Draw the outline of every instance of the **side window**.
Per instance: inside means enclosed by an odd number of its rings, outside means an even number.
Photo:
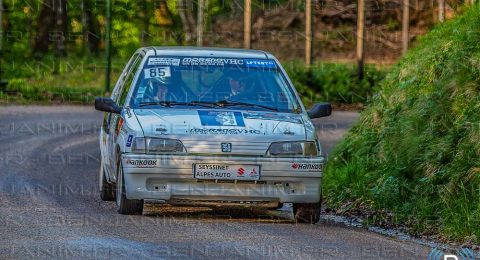
[[[141,56],[138,56],[136,60],[134,61],[132,66],[126,77],[124,83],[123,81],[123,86],[120,91],[120,95],[119,99],[117,103],[121,106],[125,105],[126,98],[130,89],[135,76],[139,68],[142,58]]]
[[[124,84],[126,76],[127,76],[135,62],[138,58],[139,54],[134,54],[131,58],[122,72],[122,73],[117,81],[113,91],[112,94],[111,98],[116,102],[118,101],[119,94]]]

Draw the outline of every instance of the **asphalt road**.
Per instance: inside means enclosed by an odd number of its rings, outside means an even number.
[[[144,216],[124,216],[116,213],[115,202],[101,202],[97,189],[99,164],[98,134],[102,115],[89,107],[62,106],[42,107],[29,107],[9,106],[0,108],[0,259],[31,258],[90,258],[199,258],[254,259],[263,258],[288,259],[425,259],[430,249],[412,242],[387,237],[358,228],[354,228],[323,221],[317,225],[294,224],[288,207],[280,211],[264,211],[214,212],[207,208],[172,208],[159,205],[146,205]],[[327,154],[358,116],[353,112],[338,112],[331,117],[316,121],[321,140]]]

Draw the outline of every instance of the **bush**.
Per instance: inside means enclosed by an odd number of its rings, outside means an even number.
[[[427,35],[421,38],[420,43],[395,65],[380,86],[381,90],[373,98],[371,103],[361,116],[358,124],[353,127],[345,139],[336,148],[326,169],[324,190],[329,206],[337,209],[348,203],[353,210],[367,206],[377,212],[389,212],[394,214],[397,224],[406,225],[413,234],[440,234],[447,239],[477,243],[480,241],[480,53],[480,33],[477,28],[480,23],[480,11],[477,5],[463,15],[454,20],[439,25]]]
[[[377,69],[373,66],[366,66],[364,78],[360,81],[358,79],[356,66],[349,64],[323,63],[317,63],[307,69],[302,62],[297,61],[284,64],[284,66],[288,74],[296,88],[299,92],[304,102],[307,106],[320,101],[326,101],[336,103],[345,103],[349,104],[360,103],[364,103],[368,102],[371,96],[375,91],[375,87],[385,76],[385,71]]]

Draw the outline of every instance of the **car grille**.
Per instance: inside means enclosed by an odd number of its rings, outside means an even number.
[[[182,140],[183,143],[188,152],[192,154],[223,154],[221,155],[229,154],[252,155],[264,155],[270,146],[270,142],[250,142],[228,141],[210,141],[188,140]],[[222,143],[232,143],[232,152],[222,152],[221,147]]]

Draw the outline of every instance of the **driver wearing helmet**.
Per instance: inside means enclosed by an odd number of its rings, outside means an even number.
[[[236,77],[228,77],[229,88],[229,92],[228,99],[247,99],[252,98],[251,94],[247,91],[251,90],[254,85],[253,81],[250,77],[242,75],[236,75]]]
[[[168,79],[169,78],[152,78],[147,80],[146,84],[148,89],[149,89],[150,95],[148,96],[146,101],[153,102],[172,101],[172,96],[170,92],[169,91],[170,83]]]

